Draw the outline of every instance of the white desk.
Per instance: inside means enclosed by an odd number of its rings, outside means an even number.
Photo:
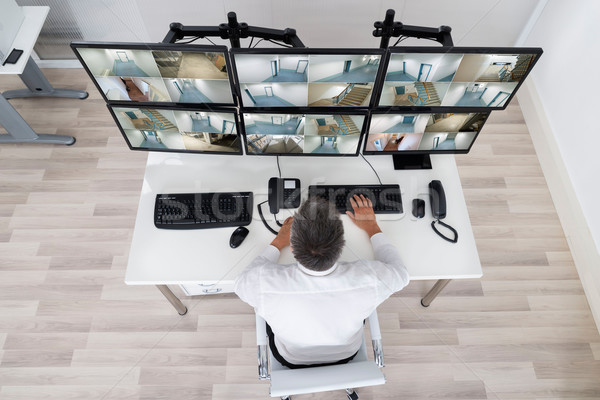
[[[189,291],[197,285],[201,293],[230,292],[236,277],[262,250],[275,237],[262,224],[256,208],[259,203],[267,199],[267,183],[269,178],[278,175],[276,157],[199,155],[168,153],[149,153],[125,279],[126,283],[132,285],[157,285],[182,315],[186,308],[170,291],[166,285],[179,284]],[[384,233],[396,245],[413,280],[440,280],[421,303],[426,307],[451,279],[481,278],[482,271],[455,162],[452,155],[431,156],[433,170],[393,171],[391,157],[367,157],[385,184],[400,183],[404,214],[378,214],[377,218]],[[239,248],[229,248],[229,237],[235,228],[184,230],[157,229],[153,223],[154,200],[157,193],[223,192],[229,191],[254,191],[253,222],[247,227],[251,232]],[[361,157],[332,158],[280,157],[282,176],[301,179],[304,200],[307,196],[308,186],[314,184],[378,184],[377,177]],[[428,195],[428,183],[434,179],[440,179],[444,186],[448,205],[446,222],[459,232],[458,244],[446,242],[434,233],[430,225],[432,220]],[[360,230],[344,214],[346,244],[341,260],[373,259],[373,252],[366,234]],[[412,216],[412,198],[423,198],[427,202],[425,218],[419,220]],[[295,262],[288,247],[282,253],[279,263]],[[294,210],[280,210],[279,221],[292,214]],[[263,213],[268,214],[268,204],[263,204]]]
[[[0,143],[43,143],[73,145],[76,139],[70,136],[50,134],[36,134],[7,100],[12,98],[33,97],[60,97],[84,99],[88,97],[88,93],[84,91],[54,88],[47,80],[31,56],[33,48],[49,11],[49,7],[43,6],[29,7],[23,7],[25,18],[13,43],[13,48],[23,50],[22,54],[17,63],[0,66],[0,74],[18,74],[28,89],[9,90],[0,94],[0,125],[4,127],[8,133],[0,135]]]

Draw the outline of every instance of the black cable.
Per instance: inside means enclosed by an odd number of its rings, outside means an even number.
[[[407,36],[400,36],[398,40],[391,47],[394,47],[399,43],[407,39],[409,37]]]
[[[282,177],[279,161],[279,155],[276,156],[278,170],[279,174],[279,178],[281,179]]]
[[[270,39],[264,39],[272,43],[276,44],[280,46],[290,48],[294,46],[290,46],[280,43],[279,43]]]
[[[261,42],[265,39],[261,39],[257,41],[257,43],[252,47],[254,48]]]
[[[365,161],[371,168],[374,172],[378,179],[380,185],[384,185],[383,184],[377,172],[371,164],[364,156],[362,153],[360,154]]]
[[[259,215],[263,223],[267,229],[271,232],[276,235],[279,233],[269,226],[264,217],[261,206],[268,201],[264,201],[261,203],[259,203],[257,208],[258,208]]]
[[[185,42],[177,41],[174,43],[179,44],[188,44],[193,42],[201,38],[200,36],[197,36],[192,39]]]
[[[249,48],[253,47],[252,46],[252,44],[254,40],[254,36],[252,36],[250,43],[248,47]]]
[[[437,222],[438,223],[442,226],[450,230],[454,235],[454,239],[449,238],[443,235],[435,226],[436,220],[432,221],[431,226],[435,233],[442,238],[447,241],[451,243],[457,243],[458,239],[458,234],[456,230],[452,227],[449,225],[438,219]]]

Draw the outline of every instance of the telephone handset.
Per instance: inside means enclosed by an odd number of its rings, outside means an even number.
[[[442,183],[438,180],[432,180],[429,185],[430,202],[432,213],[434,220],[431,224],[433,230],[443,239],[452,243],[457,243],[458,239],[458,233],[453,227],[441,221],[442,219],[446,218],[447,211],[446,208],[446,197]],[[449,238],[443,235],[435,226],[436,222],[453,232],[455,238]]]
[[[429,183],[430,195],[430,201],[432,212],[433,217],[438,220],[446,217],[446,201],[444,189],[440,181],[438,180],[434,180]]]
[[[268,201],[271,214],[277,214],[280,209],[298,208],[300,205],[301,191],[300,180],[296,178],[280,178],[274,177],[269,179],[268,186]]]

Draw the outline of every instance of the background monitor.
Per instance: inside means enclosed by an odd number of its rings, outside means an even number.
[[[233,94],[227,48],[223,46],[206,46],[171,44],[116,43],[74,42],[70,45],[107,103],[169,104],[187,104],[236,105]]]
[[[296,113],[292,112],[282,113],[252,113],[246,112],[242,114],[246,145],[246,154],[253,155],[335,156],[356,156],[359,150],[359,146],[366,119],[366,114],[350,113],[339,114],[333,113]]]
[[[241,105],[245,108],[309,107],[367,107],[371,105],[384,51],[379,49],[231,49],[233,67],[238,80]]]
[[[380,107],[443,107],[505,109],[512,97],[537,60],[543,51],[538,48],[432,48],[419,47],[415,48],[391,48],[385,69],[383,85],[378,103]]]
[[[131,150],[226,154],[242,154],[240,136],[238,132],[238,124],[235,110],[210,110],[168,107],[156,107],[120,106],[108,105],[109,110]]]
[[[467,153],[481,130],[490,113],[478,111],[464,112],[451,112],[457,110],[446,110],[446,112],[426,113],[398,113],[394,112],[372,113],[370,119],[364,145],[363,154],[375,155],[394,154],[433,154],[456,153]]]

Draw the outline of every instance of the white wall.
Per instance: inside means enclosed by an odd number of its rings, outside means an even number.
[[[231,91],[231,86],[227,80],[194,80],[194,85],[205,95],[215,103],[233,103],[233,99]]]
[[[330,99],[340,94],[348,85],[344,84],[330,83],[309,83],[308,88],[308,105],[321,99]]]
[[[311,82],[317,81],[334,75],[341,74],[343,71],[345,61],[351,60],[350,70],[353,70],[368,63],[369,57],[364,60],[362,55],[338,55],[334,56],[314,55],[310,59],[310,64],[308,70],[308,77]]]
[[[271,60],[276,60],[278,56],[274,55],[235,55],[236,68],[240,82],[262,82],[272,76],[271,67]]]
[[[170,149],[183,149],[185,148],[181,134],[178,132],[174,132],[158,131],[157,136],[161,139],[162,143]]]
[[[462,59],[453,81],[456,82],[474,82],[489,66],[492,59],[492,55],[466,54]]]
[[[107,77],[98,77],[97,81],[101,88],[103,92],[107,95],[110,100],[128,100],[129,98],[125,86],[119,77],[109,76]]]
[[[459,54],[447,54],[442,57],[437,62],[433,67],[435,69],[432,74],[431,80],[434,82],[447,77],[452,74],[455,73],[461,60],[463,56]]]
[[[139,147],[140,145],[144,140],[144,138],[141,132],[142,131],[130,129],[125,129],[124,131],[128,139],[132,146],[133,147]]]
[[[371,120],[370,129],[370,133],[384,133],[388,129],[393,126],[403,121],[404,116],[402,115],[389,116],[385,115],[374,115]]]
[[[519,45],[543,47],[544,52],[518,95],[519,100],[568,241],[587,297],[598,327],[600,328],[600,228],[600,187],[598,183],[600,137],[597,127],[599,101],[597,95],[600,79],[597,69],[600,64],[600,50],[598,46],[600,3],[594,0],[582,0],[575,2],[548,1],[531,32]],[[585,77],[582,86],[574,83],[578,75]],[[564,29],[556,28],[566,23],[570,23]],[[576,75],[565,73],[566,70],[575,71]]]
[[[299,60],[309,60],[309,56],[281,56],[280,54],[279,59],[279,68],[282,69],[296,70]]]

